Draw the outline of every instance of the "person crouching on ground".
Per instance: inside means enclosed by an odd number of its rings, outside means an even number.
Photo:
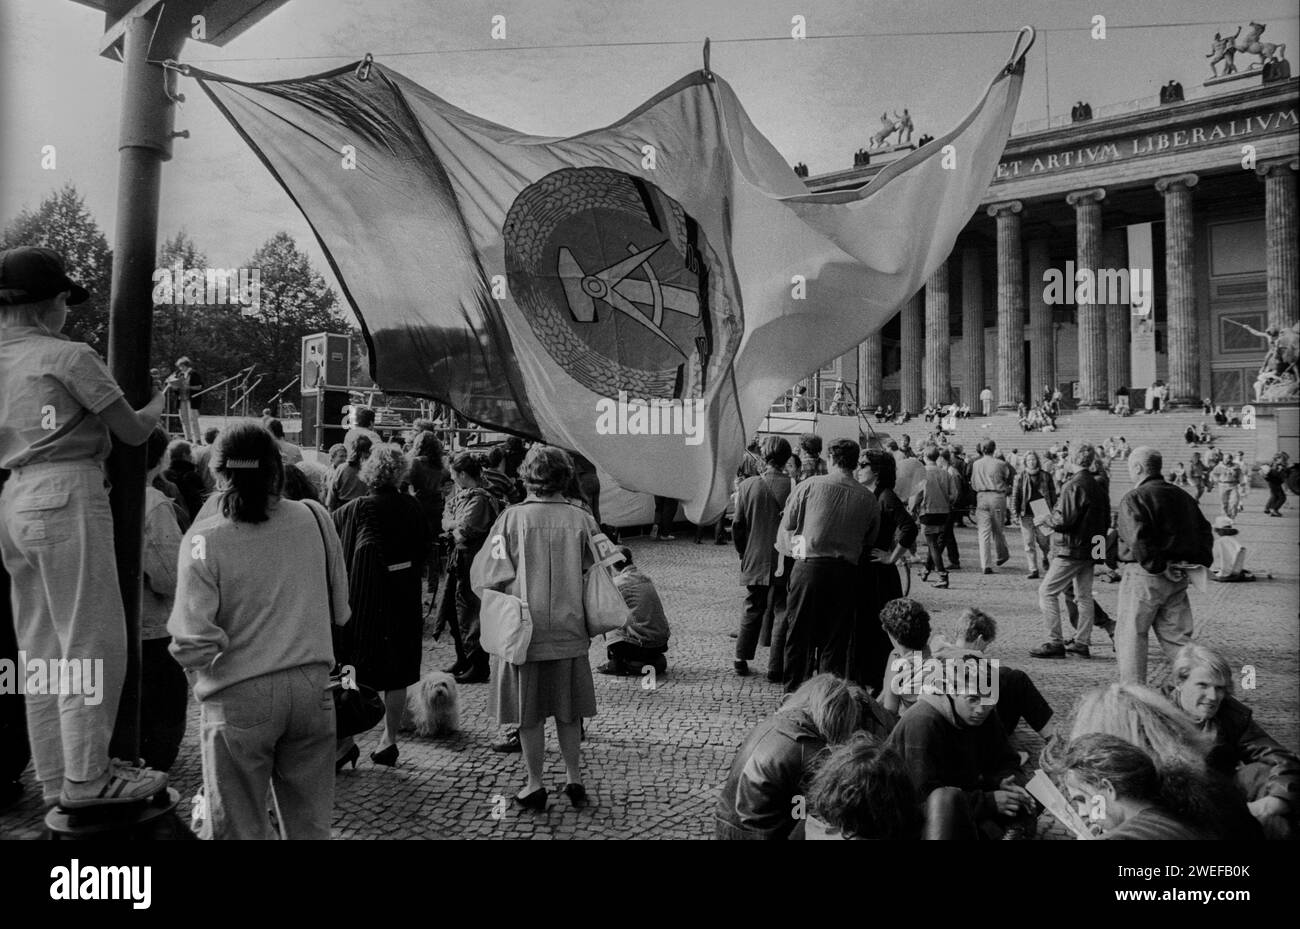
[[[614,564],[614,581],[632,613],[628,623],[621,629],[607,635],[607,662],[596,669],[602,674],[641,676],[645,665],[651,665],[660,676],[667,671],[666,655],[670,631],[661,600],[653,581],[634,565],[632,551],[627,547],[622,545],[619,549],[623,561]]]
[[[734,758],[727,780],[721,788],[715,810],[715,838],[731,840],[778,840],[790,838],[797,828],[802,833],[803,820],[794,816],[796,799],[804,796],[816,765],[827,747],[842,744],[861,728],[883,738],[891,720],[862,688],[827,672],[812,677],[786,698],[780,708],[751,731]]]
[[[186,671],[200,706],[200,748],[211,835],[217,839],[269,838],[268,789],[274,784],[282,828],[289,839],[329,839],[333,805],[336,721],[329,674],[335,663],[330,621],[340,627],[350,620],[348,577],[340,541],[324,506],[282,498],[283,460],[272,433],[253,423],[240,423],[223,432],[211,460],[218,479],[216,512],[195,522],[179,548],[177,598],[167,627],[173,638],[171,652]]]
[[[0,555],[11,578],[14,627],[20,651],[30,660],[67,663],[92,656],[103,660],[99,698],[92,706],[86,695],[26,694],[26,713],[36,773],[47,804],[73,809],[145,801],[167,786],[166,774],[110,758],[109,747],[127,668],[126,625],[113,542],[113,520],[104,468],[114,438],[136,447],[147,441],[164,407],[164,395],[158,392],[141,410],[132,409],[103,361],[91,347],[61,335],[69,310],[88,299],[88,292],[67,276],[61,256],[49,249],[25,247],[0,251],[0,469],[11,471],[0,495]]]

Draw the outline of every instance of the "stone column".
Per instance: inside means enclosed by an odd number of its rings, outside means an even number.
[[[866,412],[874,411],[875,406],[883,404],[883,345],[881,333],[878,331],[859,345],[859,393],[861,409]]]
[[[925,398],[928,405],[948,404],[951,396],[949,271],[946,258],[925,285],[925,336],[927,349],[925,353],[924,376]]]
[[[965,375],[963,401],[975,412],[979,411],[979,395],[987,382],[985,370],[983,282],[980,250],[974,247],[965,247],[962,251],[962,334],[965,352]]]
[[[918,414],[924,405],[922,386],[924,323],[923,313],[924,295],[919,291],[903,305],[901,312],[901,337],[900,402],[901,408],[914,415]]]
[[[1094,287],[1079,289],[1074,281],[1066,280],[1066,287],[1076,287],[1076,301],[1080,390],[1079,409],[1104,409],[1108,406],[1106,399],[1106,345],[1105,312],[1099,304],[1096,285],[1096,272],[1101,265],[1101,201],[1106,194],[1103,188],[1094,188],[1066,194],[1067,203],[1075,208],[1077,245],[1076,258],[1076,275],[1083,270],[1092,274]]]
[[[1023,399],[1023,355],[1025,295],[1021,240],[1021,215],[1024,205],[1019,201],[1008,201],[989,205],[987,214],[996,218],[998,287],[997,324],[997,410],[1015,410]]]
[[[1155,186],[1164,197],[1165,229],[1168,368],[1168,397],[1170,407],[1195,407],[1201,403],[1199,371],[1200,363],[1196,314],[1195,274],[1193,244],[1193,209],[1191,189],[1198,183],[1198,175],[1187,173],[1158,179]]]
[[[1050,266],[1049,243],[1043,239],[1033,239],[1027,243],[1028,267],[1028,279],[1027,292],[1031,349],[1030,354],[1030,378],[1031,398],[1038,398],[1045,385],[1057,387],[1055,360],[1055,332],[1052,307],[1044,299],[1045,282],[1044,277]]]
[[[1123,386],[1130,386],[1130,303],[1117,300],[1105,304],[1106,372],[1106,394],[1109,406],[1114,404],[1116,391]],[[1121,228],[1102,232],[1102,262],[1104,267],[1112,271],[1127,267],[1127,246],[1125,234]]]
[[[1297,188],[1296,173],[1300,166],[1300,160],[1292,157],[1258,166],[1257,171],[1264,179],[1266,195],[1268,314],[1269,325],[1284,329],[1298,321],[1297,301],[1298,256],[1296,235],[1297,223]]]

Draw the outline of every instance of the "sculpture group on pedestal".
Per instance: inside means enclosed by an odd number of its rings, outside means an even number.
[[[1225,76],[1238,72],[1234,59],[1237,53],[1252,54],[1259,56],[1259,61],[1251,65],[1251,69],[1264,67],[1267,63],[1284,58],[1285,44],[1267,42],[1260,39],[1267,24],[1251,22],[1245,36],[1241,37],[1242,27],[1238,27],[1237,31],[1230,37],[1225,37],[1217,31],[1212,42],[1211,52],[1205,56],[1210,59],[1210,66],[1215,77]],[[1217,66],[1220,61],[1224,62],[1224,69],[1221,76]]]

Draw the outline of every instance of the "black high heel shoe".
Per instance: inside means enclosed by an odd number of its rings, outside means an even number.
[[[393,744],[378,752],[373,752],[369,755],[372,762],[379,765],[391,767],[395,765],[399,754],[399,750],[397,744]]]
[[[579,783],[574,783],[570,782],[565,785],[564,792],[574,807],[581,807],[586,805],[587,799],[587,794],[583,785]]]
[[[516,795],[514,798],[515,803],[526,809],[537,811],[545,810],[548,798],[548,792],[544,787],[522,797]]]
[[[343,767],[350,763],[354,771],[360,756],[360,751],[357,745],[353,744],[349,751],[340,758],[336,759],[335,766],[336,773],[342,770]]]

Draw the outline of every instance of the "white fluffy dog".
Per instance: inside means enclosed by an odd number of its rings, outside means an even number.
[[[438,737],[450,735],[459,729],[459,713],[457,685],[452,675],[441,671],[433,671],[422,678],[416,686],[408,692],[407,709],[404,720],[404,728],[408,726],[420,737]]]

